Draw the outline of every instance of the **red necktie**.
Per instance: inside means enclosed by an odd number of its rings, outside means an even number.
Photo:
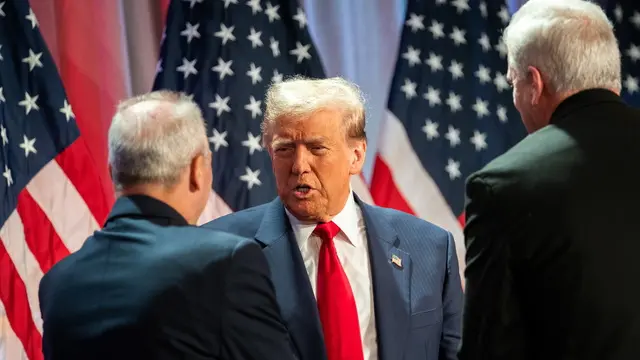
[[[350,284],[337,255],[333,239],[340,229],[334,222],[318,224],[313,232],[323,240],[320,250],[317,280],[317,303],[324,336],[325,344],[327,350],[328,360],[364,360],[363,351],[356,305],[353,293]]]

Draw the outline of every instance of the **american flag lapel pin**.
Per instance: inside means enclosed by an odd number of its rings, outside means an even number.
[[[392,254],[391,261],[393,264],[400,268],[402,268],[402,259],[398,256],[394,254]]]

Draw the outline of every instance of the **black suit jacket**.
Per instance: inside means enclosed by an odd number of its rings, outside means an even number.
[[[41,280],[39,295],[43,324],[43,349],[46,359],[56,360],[91,359],[293,359],[291,344],[280,316],[267,264],[260,247],[251,240],[227,233],[191,226],[173,209],[160,201],[144,196],[131,196],[118,199],[103,229],[87,239],[80,250],[57,263]]]
[[[625,105],[618,96],[608,90],[594,89],[577,93],[566,100],[554,111],[550,125],[530,135],[509,151],[469,178],[467,183],[466,268],[466,299],[460,360],[543,359],[617,360],[640,359],[640,236],[638,217],[640,174],[640,112]]]

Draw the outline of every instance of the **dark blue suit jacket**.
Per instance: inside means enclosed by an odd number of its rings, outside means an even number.
[[[461,332],[462,291],[454,242],[450,233],[430,223],[402,212],[368,205],[355,198],[363,213],[367,231],[373,282],[375,315],[380,360],[424,360],[455,359]],[[282,203],[277,199],[270,203],[225,216],[203,225],[208,228],[219,229],[255,239],[264,249],[271,271],[278,303],[300,360],[325,360],[326,355],[316,303],[297,243]],[[400,260],[400,266],[392,261],[394,257]]]
[[[55,360],[94,359],[261,359],[293,359],[291,344],[279,313],[267,264],[260,248],[251,240],[234,235],[188,225],[184,218],[166,204],[147,196],[131,196],[118,199],[103,229],[88,238],[80,250],[59,261],[41,280],[39,295],[42,315],[44,320],[43,345],[45,358]]]

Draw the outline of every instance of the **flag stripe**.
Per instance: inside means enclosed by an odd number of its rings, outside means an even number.
[[[77,159],[85,158],[85,151],[90,155],[91,163],[86,160],[72,166],[78,166],[83,172],[89,170],[94,177],[84,181],[100,192],[104,192],[108,200],[103,204],[109,209],[113,203],[114,198],[107,165],[107,132],[115,107],[120,100],[126,97],[126,80],[123,69],[127,66],[123,59],[121,37],[124,28],[120,22],[120,1],[92,1],[58,0],[55,8],[58,27],[59,73],[68,98],[76,117],[76,123],[87,145],[83,151],[74,150],[79,152]],[[107,214],[95,213],[97,220],[102,224]]]
[[[76,187],[71,183],[56,161],[51,161],[45,165],[26,187],[47,216],[67,248],[71,252],[78,250],[89,235],[99,228],[99,226]],[[74,214],[72,217],[67,214]]]
[[[363,202],[370,204],[374,204],[374,202],[370,192],[367,184],[362,174],[358,174],[360,175],[355,175],[351,176],[351,186],[353,190]]]
[[[27,290],[21,276],[5,246],[6,232],[7,223],[2,230],[0,245],[0,299],[5,306],[7,317],[14,332],[20,340],[24,348],[29,360],[38,360],[43,359],[41,336],[33,320],[32,313],[29,306]]]
[[[0,360],[27,359],[27,356],[25,352],[24,347],[11,327],[4,307],[2,301],[0,301]]]
[[[25,288],[27,298],[23,299],[19,297],[13,298],[12,301],[19,301],[26,302],[30,310],[30,314],[32,321],[35,325],[35,329],[42,333],[42,321],[40,313],[38,298],[38,289],[40,281],[43,277],[43,273],[37,261],[27,246],[25,238],[24,226],[20,215],[14,210],[0,230],[0,236],[5,250],[12,262],[15,270]],[[4,302],[5,307],[9,310],[12,305]]]
[[[432,178],[422,165],[412,146],[405,129],[393,113],[387,111],[381,132],[382,136],[379,143],[379,155],[386,164],[393,164],[389,169],[396,188],[406,203],[416,216],[426,219],[452,232],[459,230],[460,226],[457,218],[442,195]],[[377,203],[381,201],[374,199]]]
[[[74,197],[76,193],[82,198],[82,202],[86,204],[83,208],[88,210],[98,224],[104,223],[109,212],[114,197],[113,186],[110,179],[102,179],[103,174],[97,170],[98,168],[88,151],[87,144],[83,137],[80,137],[67,148],[55,157],[59,166],[62,170],[75,189]],[[108,188],[104,188],[104,184],[108,184]]]
[[[17,211],[20,217],[23,221],[23,226],[25,229],[25,240],[28,247],[40,266],[43,273],[46,273],[54,264],[65,256],[69,254],[69,252],[56,232],[50,221],[32,197],[27,191],[22,191],[18,197]]]
[[[218,217],[226,215],[232,212],[232,211],[222,198],[218,195],[215,191],[211,190],[207,203],[198,221],[198,224],[201,225],[214,219]]]
[[[381,156],[376,156],[374,164],[375,168],[373,176],[374,180],[371,187],[371,194],[376,204],[384,204],[384,206],[406,212],[415,216],[415,213],[397,187],[393,179],[392,168],[388,166]]]

